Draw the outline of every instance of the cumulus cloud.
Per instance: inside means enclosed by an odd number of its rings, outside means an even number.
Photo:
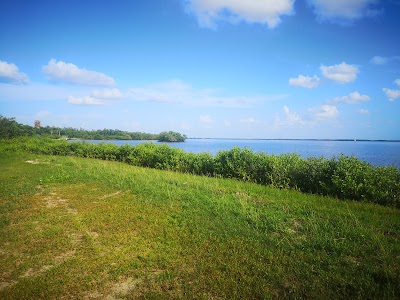
[[[346,24],[365,17],[373,16],[379,14],[380,10],[376,8],[376,4],[380,1],[376,0],[308,0],[309,4],[313,8],[316,15],[319,20],[324,21],[329,21],[335,23],[341,23]]]
[[[301,117],[297,113],[290,111],[290,109],[285,105],[283,108],[286,118],[286,120],[287,124],[292,125],[304,125],[305,123]]]
[[[383,88],[383,91],[386,95],[390,101],[394,101],[398,98],[400,97],[400,90],[396,90],[387,88]]]
[[[336,118],[339,112],[338,111],[336,107],[331,105],[325,104],[318,108],[315,108],[309,109],[309,112],[313,115],[316,120],[323,120],[332,119]]]
[[[28,76],[24,73],[20,72],[18,67],[14,64],[3,61],[0,60],[0,82],[2,82],[14,84],[25,84],[29,82],[29,80]]]
[[[300,75],[296,78],[290,78],[289,81],[289,85],[293,86],[297,86],[311,89],[314,88],[318,87],[320,83],[320,78],[316,76],[311,77],[307,76]]]
[[[400,79],[397,79],[393,82],[398,86],[400,86]]]
[[[322,65],[320,68],[323,75],[325,77],[331,80],[341,83],[348,83],[354,81],[357,77],[358,72],[359,72],[358,68],[354,65],[350,65],[344,62],[340,64],[331,66],[326,66]]]
[[[78,105],[90,105],[99,106],[106,105],[110,104],[110,102],[106,100],[98,99],[95,98],[90,96],[79,97],[69,96],[67,100],[67,101],[69,104]]]
[[[126,98],[142,101],[149,101],[165,103],[173,103],[190,105],[201,106],[226,107],[248,107],[260,102],[278,100],[287,96],[283,95],[273,95],[251,96],[226,96],[220,95],[221,91],[216,89],[197,89],[190,85],[180,80],[171,80],[165,82],[157,83],[139,87],[132,88],[125,94]]]
[[[332,102],[337,103],[356,104],[366,101],[369,101],[370,99],[371,98],[367,95],[361,95],[358,91],[351,93],[348,95],[340,97],[337,97],[332,100]]]
[[[96,86],[111,86],[115,85],[114,79],[102,73],[94,71],[84,69],[80,68],[75,65],[71,63],[66,63],[62,61],[56,61],[55,59],[51,59],[48,64],[42,67],[42,71],[48,76],[49,80],[68,83],[81,85]]]
[[[369,113],[369,111],[365,109],[359,109],[358,112],[363,115],[368,115]]]
[[[282,15],[289,15],[293,14],[294,0],[221,0],[187,0],[186,2],[189,10],[197,16],[199,24],[204,27],[215,28],[217,21],[223,21],[235,24],[236,23],[243,21],[250,23],[256,23],[267,24],[269,28],[274,28],[280,23]]]
[[[276,116],[274,122],[274,127],[277,128],[281,128],[299,126],[303,126],[307,124],[300,115],[295,112],[291,111],[288,106],[285,105],[283,108],[283,116]]]
[[[283,108],[283,113],[275,117],[274,124],[274,128],[303,127],[313,127],[322,123],[323,122],[336,119],[339,113],[336,106],[326,104],[316,108],[312,108],[308,109],[307,113],[300,114],[291,110],[286,104]]]

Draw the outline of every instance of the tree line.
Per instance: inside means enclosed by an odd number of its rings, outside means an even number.
[[[154,134],[141,132],[131,132],[114,129],[89,130],[72,128],[71,127],[65,128],[45,126],[36,128],[31,126],[18,123],[14,118],[7,118],[0,115],[0,138],[11,138],[21,136],[31,136],[35,135],[46,136],[54,138],[78,139],[93,140],[156,140],[164,142],[183,142],[188,137],[177,132],[169,131],[162,132],[158,134]]]

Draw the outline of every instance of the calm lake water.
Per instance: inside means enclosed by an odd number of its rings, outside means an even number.
[[[394,142],[346,141],[318,141],[296,140],[241,140],[219,139],[188,139],[183,143],[167,143],[172,147],[180,148],[187,152],[199,153],[202,152],[208,152],[214,155],[221,150],[228,150],[236,146],[242,148],[246,147],[256,152],[261,152],[278,155],[286,153],[296,153],[303,157],[322,157],[330,158],[343,154],[348,156],[352,155],[373,165],[388,166],[394,165],[400,170],[400,142]],[[113,140],[111,141],[88,141],[86,142],[98,143],[102,142],[111,143],[122,145],[126,144],[135,145],[146,142],[161,143],[154,141],[131,141]]]

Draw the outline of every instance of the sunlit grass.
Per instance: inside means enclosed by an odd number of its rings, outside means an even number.
[[[367,204],[309,195],[231,180],[202,177],[130,166],[120,163],[68,157],[58,157],[23,154],[0,153],[0,299],[7,299],[103,299],[107,298],[140,299],[168,298],[193,299],[253,299],[296,298],[319,299],[397,299],[400,294],[400,211],[393,209]]]

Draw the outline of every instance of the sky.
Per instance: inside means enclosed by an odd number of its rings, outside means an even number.
[[[107,128],[154,133],[173,130],[194,138],[243,138],[400,139],[400,0],[118,0],[86,0],[1,0],[0,5],[0,116],[15,117],[18,122],[33,126],[36,119],[44,126],[70,127],[90,130]]]

